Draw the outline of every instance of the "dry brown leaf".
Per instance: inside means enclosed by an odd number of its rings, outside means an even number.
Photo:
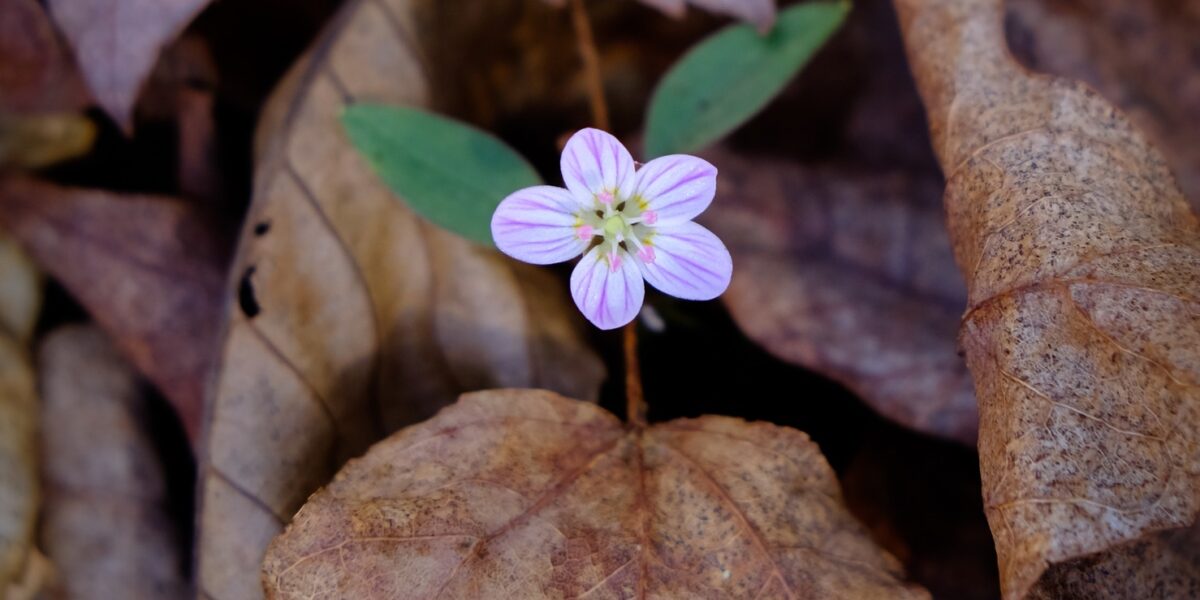
[[[33,371],[25,349],[33,330],[41,302],[39,277],[29,261],[7,237],[0,236],[0,365],[0,483],[0,560],[0,597],[22,577],[33,541],[39,494],[36,454],[36,421],[37,404]]]
[[[45,113],[33,115],[0,115],[0,169],[14,168],[19,169],[37,169],[83,155],[90,151],[97,132],[94,123],[85,115],[73,113]]]
[[[47,0],[51,16],[69,41],[84,78],[97,102],[128,134],[132,131],[134,105],[141,87],[153,68],[162,47],[176,37],[189,22],[208,4],[209,0]]]
[[[254,197],[232,273],[231,309],[212,398],[206,453],[202,458],[198,574],[202,593],[219,600],[261,597],[258,567],[267,545],[311,493],[327,481],[341,464],[387,432],[433,413],[466,390],[507,386],[541,387],[593,399],[604,369],[579,336],[579,316],[566,298],[565,286],[546,271],[518,264],[424,222],[391,195],[350,146],[338,121],[341,110],[354,98],[379,102],[428,105],[431,90],[417,31],[437,37],[432,29],[418,26],[417,11],[435,4],[408,0],[362,0],[346,6],[306,59],[294,68],[264,112],[258,138],[259,155]]]
[[[116,341],[119,348],[172,401],[193,442],[198,437],[203,409],[204,386],[216,351],[223,289],[224,243],[194,205],[169,197],[113,193],[100,190],[64,187],[27,178],[10,178],[0,183],[0,223],[22,242],[38,263],[68,289]]]
[[[935,149],[947,175],[946,205],[956,258],[967,280],[969,308],[960,333],[981,405],[980,449],[985,503],[997,548],[1005,598],[1022,598],[1031,592],[1066,598],[1082,580],[1095,586],[1087,598],[1122,597],[1121,587],[1135,578],[1145,596],[1189,597],[1200,579],[1200,567],[1186,555],[1163,556],[1176,533],[1159,532],[1192,526],[1200,509],[1200,387],[1200,228],[1171,177],[1164,160],[1118,111],[1083,84],[1028,73],[1007,55],[999,0],[899,0],[901,22],[916,77],[929,114]],[[1173,560],[1177,568],[1167,573],[1159,569]]]
[[[1086,81],[1122,110],[1164,153],[1194,211],[1200,208],[1200,123],[1200,1],[1057,0],[1010,0],[1006,5],[1008,38],[1018,59],[1034,69]]]
[[[396,434],[342,470],[332,484],[309,499],[287,531],[273,542],[263,566],[268,598],[340,597],[345,598],[925,598],[924,590],[903,584],[897,561],[877,547],[843,507],[835,476],[814,444],[803,433],[774,425],[713,416],[677,420],[647,428],[629,428],[597,406],[530,389],[471,393],[430,420]]]
[[[0,113],[67,112],[82,109],[89,103],[89,97],[69,52],[60,41],[47,15],[37,0],[6,0],[0,4]]]
[[[187,587],[182,571],[184,560],[166,504],[166,478],[154,446],[144,430],[145,399],[135,373],[116,353],[102,332],[93,326],[77,325],[57,329],[41,342],[38,359],[41,396],[41,436],[42,473],[46,488],[39,544],[55,564],[67,598],[82,600],[97,599],[171,600],[186,597]]]
[[[965,298],[955,269],[938,202],[939,182],[900,171],[878,171],[854,166],[810,167],[787,161],[745,157],[723,150],[704,155],[720,168],[718,199],[703,220],[726,242],[737,266],[730,287],[723,299],[743,332],[781,358],[824,373],[843,383],[881,414],[906,426],[970,444],[975,441],[978,421],[970,377],[955,348],[955,335]]]
[[[799,88],[828,90],[837,104],[839,88],[827,82],[851,77],[858,82],[853,97],[841,101],[853,107],[846,118],[840,151],[819,164],[754,157],[723,149],[706,154],[721,170],[717,200],[701,220],[719,234],[730,250],[737,267],[723,300],[743,332],[778,357],[835,378],[883,415],[910,428],[969,444],[975,443],[978,419],[970,377],[956,347],[956,333],[966,293],[954,262],[940,204],[941,181],[928,143],[919,100],[907,70],[893,14],[885,2],[867,1],[856,4],[844,33],[806,72]],[[792,121],[808,117],[794,108],[778,117]]]

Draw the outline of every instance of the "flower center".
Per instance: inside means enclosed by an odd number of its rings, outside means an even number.
[[[603,228],[606,237],[610,237],[614,236],[618,233],[623,232],[626,226],[624,218],[620,214],[610,216],[605,220]]]

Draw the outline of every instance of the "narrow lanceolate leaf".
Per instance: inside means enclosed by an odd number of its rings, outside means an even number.
[[[839,27],[850,9],[849,1],[838,0],[801,3],[780,13],[775,26],[764,36],[749,25],[731,26],[703,41],[691,50],[664,76],[651,99],[646,130],[646,153],[649,158],[675,153],[696,152],[730,132],[749,119],[769,103]]]
[[[1029,596],[1063,598],[1195,597],[1200,585],[1200,559],[1195,552],[1193,527],[1200,509],[1200,224],[1188,208],[1161,155],[1115,108],[1083,84],[1032,74],[1013,61],[1005,46],[1002,3],[998,0],[900,0],[900,18],[916,79],[927,109],[935,148],[947,179],[945,206],[957,261],[968,282],[968,306],[960,334],[980,404],[980,455],[984,500],[996,544],[1005,598]]]
[[[333,483],[310,499],[285,533],[274,541],[264,563],[264,581],[270,598],[518,598],[530,600],[571,598],[884,599],[909,600],[929,597],[922,589],[904,584],[897,561],[878,547],[844,507],[835,476],[815,445],[801,431],[718,416],[675,420],[644,429],[627,427],[601,408],[541,390],[496,390],[470,394],[428,421],[396,434],[341,471]]]
[[[492,135],[460,122],[423,110],[409,107],[360,104],[349,106],[341,117],[349,138],[383,180],[416,212],[434,223],[479,243],[493,245],[489,223],[497,206],[510,192],[541,183],[537,173],[517,152]]]
[[[582,318],[571,304],[564,285],[543,269],[521,264],[427,222],[394,196],[348,140],[340,115],[360,97],[383,103],[429,107],[432,93],[422,40],[474,39],[478,32],[446,17],[434,32],[418,27],[418,10],[444,4],[410,0],[350,1],[304,61],[296,65],[264,110],[259,129],[254,194],[226,293],[229,309],[210,389],[206,453],[200,457],[197,576],[202,594],[217,600],[246,600],[263,596],[259,567],[268,544],[312,492],[328,481],[344,461],[392,430],[427,417],[465,391],[498,387],[536,387],[594,399],[604,368],[581,338]],[[506,3],[471,3],[473,16],[500,28],[497,13],[512,13]],[[415,137],[407,142],[417,149],[431,141]]]

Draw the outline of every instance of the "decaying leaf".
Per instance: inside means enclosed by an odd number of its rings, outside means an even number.
[[[1163,555],[1177,543],[1178,529],[1192,526],[1200,509],[1200,299],[1200,229],[1160,156],[1118,111],[1083,84],[1028,73],[1006,53],[1001,2],[994,0],[900,0],[898,6],[909,55],[930,119],[934,147],[947,176],[946,206],[956,259],[968,283],[968,308],[960,334],[980,402],[980,450],[985,504],[996,543],[1005,598],[1020,598],[1032,593],[1064,598],[1088,585],[1087,598],[1123,598],[1122,587],[1134,577],[1156,597],[1192,597],[1200,583],[1194,552]]]
[[[843,507],[836,479],[815,445],[801,432],[768,424],[714,416],[676,420],[644,429],[627,427],[601,408],[538,390],[501,390],[469,394],[430,420],[396,434],[342,470],[332,484],[308,500],[289,529],[272,544],[264,563],[264,579],[269,598],[345,597],[416,598],[923,598],[925,591],[903,584],[896,560],[877,548]]]
[[[47,482],[39,543],[55,565],[67,598],[105,600],[123,598],[145,600],[186,598],[187,586],[182,571],[184,560],[166,506],[165,477],[154,446],[143,429],[145,399],[133,369],[119,358],[102,332],[93,326],[75,325],[59,329],[45,338],[39,349],[39,375],[42,400],[40,431],[43,480]]]
[[[904,63],[893,15],[882,2],[863,2],[854,8],[846,30],[857,64],[834,55],[835,69],[856,71],[863,81],[845,128],[846,147],[826,162],[815,164],[747,156],[723,148],[705,154],[721,171],[716,201],[701,220],[719,234],[729,248],[736,266],[731,284],[723,299],[741,330],[776,356],[836,378],[884,416],[917,430],[973,445],[978,421],[971,379],[956,348],[956,333],[966,294],[955,266],[939,202],[941,182],[928,147],[918,99]]]
[[[169,197],[111,193],[100,190],[64,187],[27,178],[10,178],[0,183],[0,223],[22,243],[36,260],[81,302],[135,365],[172,401],[192,440],[197,440],[203,407],[204,385],[216,350],[223,284],[224,246],[215,231],[194,205]]]
[[[1200,121],[1200,3],[1193,1],[1171,2],[1131,2],[1124,0],[1012,0],[1006,2],[1007,32],[1014,54],[1025,64],[1037,70],[1082,80],[1096,88],[1104,97],[1121,108],[1164,154],[1194,210],[1200,209]]]
[[[89,97],[69,52],[60,42],[46,13],[37,0],[5,0],[0,6],[0,113],[70,112],[84,108],[89,102]]]
[[[153,68],[163,46],[170,41],[208,4],[207,0],[47,0],[51,15],[71,45],[84,78],[97,102],[127,133],[132,131],[134,105],[141,87]]]
[[[850,167],[805,167],[792,162],[744,157],[722,149],[704,155],[721,169],[717,198],[704,221],[726,242],[737,266],[731,285],[723,298],[742,331],[781,358],[823,372],[843,383],[883,415],[906,426],[972,444],[976,434],[976,408],[969,375],[955,348],[955,334],[963,302],[961,280],[955,271],[938,203],[938,179],[917,178],[900,171],[879,171]]]
[[[41,302],[39,277],[29,261],[7,237],[0,237],[0,326],[0,414],[0,490],[0,598],[22,577],[33,541],[39,495],[36,454],[36,417],[37,407],[34,376],[25,348],[33,329]]]
[[[465,390],[509,386],[543,387],[584,398],[594,398],[603,367],[579,337],[578,315],[565,296],[565,288],[546,271],[522,266],[422,221],[393,196],[348,143],[338,116],[354,100],[428,106],[431,92],[418,31],[436,38],[435,30],[418,26],[418,6],[431,4],[409,0],[361,0],[348,5],[305,60],[295,67],[265,111],[259,131],[255,194],[232,272],[228,323],[212,394],[206,453],[202,458],[198,575],[202,593],[219,600],[261,597],[258,569],[265,547],[312,492],[327,481],[342,463],[388,431],[429,415]]]
[[[96,136],[96,127],[88,117],[74,113],[54,113],[31,115],[0,115],[0,168],[37,169],[86,154],[91,148]]]

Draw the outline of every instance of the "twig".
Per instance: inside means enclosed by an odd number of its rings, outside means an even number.
[[[647,423],[646,417],[647,407],[644,398],[637,352],[637,321],[635,320],[624,327],[625,380],[626,378],[627,412],[626,417],[629,423],[637,427],[645,427]]]
[[[571,12],[578,48],[583,65],[588,88],[590,106],[595,127],[608,131],[610,127],[607,104],[604,95],[603,82],[601,74],[598,54],[592,32],[590,21],[582,0],[571,0]]]

